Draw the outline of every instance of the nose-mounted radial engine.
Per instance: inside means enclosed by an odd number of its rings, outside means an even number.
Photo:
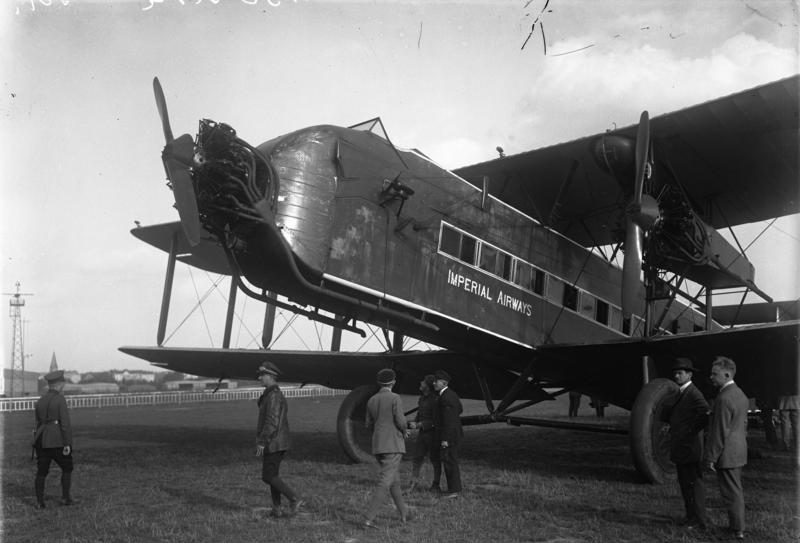
[[[269,161],[256,149],[236,136],[235,131],[227,125],[204,119],[200,123],[196,142],[192,176],[197,197],[197,204],[201,222],[206,229],[216,235],[218,239],[246,239],[248,231],[259,223],[273,224],[274,220],[274,204],[278,189],[278,177]]]

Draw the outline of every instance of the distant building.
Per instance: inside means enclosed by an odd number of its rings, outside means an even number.
[[[79,384],[67,383],[63,390],[64,395],[71,394],[114,394],[119,392],[119,385],[115,383],[99,382],[92,383],[77,383]]]
[[[19,397],[26,396],[38,396],[40,393],[40,378],[42,374],[35,372],[25,371],[23,377],[20,391],[15,391],[14,395]],[[5,397],[10,397],[12,390],[12,377],[13,373],[10,368],[3,368],[2,377],[2,383],[0,383],[0,396]]]
[[[124,382],[130,382],[155,383],[155,376],[154,372],[139,370],[126,370],[128,369],[120,371],[113,369],[111,373],[115,382],[119,383]]]
[[[194,391],[214,390],[219,384],[219,389],[224,390],[237,388],[237,381],[227,381],[223,380],[221,383],[217,380],[213,379],[186,379],[184,380],[167,381],[164,385],[167,390]]]

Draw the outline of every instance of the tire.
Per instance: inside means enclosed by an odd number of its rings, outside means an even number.
[[[666,481],[670,473],[674,472],[674,466],[669,459],[669,444],[668,425],[661,421],[661,416],[668,399],[678,392],[678,386],[667,378],[657,378],[646,384],[640,391],[632,407],[630,421],[630,447],[634,466],[647,482],[660,484]]]
[[[363,385],[352,390],[344,399],[339,409],[337,417],[337,433],[340,444],[346,455],[353,461],[359,463],[375,463],[375,458],[371,453],[371,434],[365,427],[366,404],[370,397],[377,392],[377,385]]]

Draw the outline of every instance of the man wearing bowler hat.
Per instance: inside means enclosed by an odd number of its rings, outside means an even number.
[[[287,402],[277,383],[280,372],[275,364],[265,361],[260,364],[257,373],[258,380],[266,387],[258,400],[259,413],[256,436],[256,456],[263,457],[262,468],[262,480],[269,486],[273,507],[270,516],[277,517],[283,516],[281,505],[281,495],[286,496],[290,502],[289,514],[294,516],[305,501],[282,480],[279,474],[280,465],[285,453],[290,447],[290,439]]]
[[[71,479],[73,468],[73,459],[72,448],[73,440],[71,424],[66,400],[62,392],[65,382],[63,369],[45,374],[45,379],[48,383],[48,391],[40,397],[35,406],[35,427],[33,443],[37,459],[37,471],[35,479],[35,490],[37,502],[37,508],[42,509],[46,507],[44,499],[45,484],[51,461],[55,461],[61,469],[62,505],[70,505],[74,503],[70,495]]]
[[[676,464],[677,477],[684,503],[686,515],[685,524],[689,526],[696,526],[704,530],[709,528],[705,507],[705,493],[701,465],[703,448],[702,441],[702,431],[708,423],[708,404],[700,390],[692,382],[692,377],[696,370],[691,359],[679,356],[672,365],[672,378],[679,388],[678,394],[665,410],[662,419],[669,423],[670,449],[670,460]]]
[[[438,394],[438,402],[436,424],[437,439],[440,447],[440,457],[447,481],[447,493],[443,494],[442,498],[455,498],[459,496],[462,489],[458,456],[458,448],[463,436],[463,431],[460,418],[463,408],[458,395],[449,386],[451,379],[449,374],[441,369],[435,372],[434,388]],[[439,489],[431,487],[435,491]]]

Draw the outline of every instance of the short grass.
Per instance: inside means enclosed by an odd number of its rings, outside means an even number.
[[[269,500],[265,485],[260,480],[260,463],[254,456],[255,402],[247,401],[174,406],[72,410],[76,439],[73,495],[80,502],[72,507],[59,506],[59,469],[53,465],[47,486],[48,509],[34,510],[33,481],[35,466],[28,447],[32,413],[2,414],[2,541],[99,541],[370,542],[655,542],[698,541],[675,522],[683,515],[677,482],[659,486],[641,483],[632,468],[626,436],[532,427],[512,428],[499,425],[467,428],[461,457],[465,493],[457,500],[443,501],[421,492],[407,496],[419,515],[413,523],[401,525],[389,501],[378,518],[380,530],[368,532],[359,529],[360,514],[366,506],[373,479],[371,466],[350,464],[339,447],[335,431],[335,416],[342,397],[288,400],[294,444],[281,469],[287,481],[309,499],[308,507],[294,519],[268,520],[265,515]],[[749,541],[796,541],[798,471],[787,455],[766,450],[761,432],[752,430],[750,446],[762,453],[744,470]],[[708,480],[708,504],[711,517],[720,526],[726,522],[715,481]],[[533,415],[564,419],[566,398],[534,408]],[[611,408],[605,421],[626,424],[625,413]],[[585,406],[580,422],[597,420]],[[480,411],[480,402],[469,402],[469,411]],[[410,472],[410,462],[403,462],[403,476]],[[408,407],[415,399],[405,398]]]

